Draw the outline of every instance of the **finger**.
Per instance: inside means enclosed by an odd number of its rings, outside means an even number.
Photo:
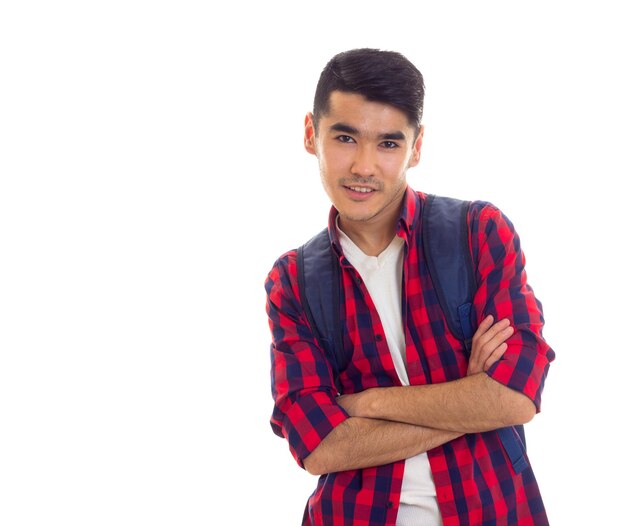
[[[501,359],[505,352],[508,347],[506,343],[502,343],[495,349],[487,359],[484,364],[484,371],[486,371],[497,361]]]
[[[505,341],[512,336],[514,332],[514,328],[510,326],[506,326],[501,330],[492,334],[489,334],[489,339],[485,341],[485,345],[489,346],[491,350],[496,347]],[[485,339],[487,336],[485,334]]]
[[[512,324],[508,318],[503,318],[505,319],[500,320],[492,325],[485,334],[491,338],[496,334],[504,330]]]
[[[482,321],[479,326],[479,330],[481,328],[485,330],[489,327],[494,323],[494,317],[491,315],[487,315]]]
[[[510,320],[505,318],[493,324],[494,317],[489,315],[480,324],[472,340],[472,352],[469,359],[468,368],[471,374],[487,370],[495,361],[499,360],[506,349],[506,346],[500,347],[514,332],[514,328],[510,325]]]
[[[485,333],[486,333],[493,323],[494,319],[492,315],[488,315],[479,325],[473,337],[473,341],[479,338]]]
[[[509,326],[492,335],[490,331],[478,340],[472,350],[472,358],[476,360],[476,364],[482,364],[490,358],[493,353],[497,351],[502,344],[514,333],[514,328]]]
[[[491,340],[501,335],[502,335],[503,331],[507,331],[507,329],[510,325],[510,320],[506,319],[501,320],[489,328],[485,333],[480,335],[476,341],[481,345],[485,344]],[[508,337],[512,334],[508,334],[507,337]]]

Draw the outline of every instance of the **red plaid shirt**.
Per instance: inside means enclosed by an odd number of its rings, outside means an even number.
[[[270,422],[276,434],[287,439],[291,452],[300,465],[329,432],[350,416],[334,401],[340,390],[344,394],[358,392],[368,388],[400,385],[378,314],[357,272],[343,255],[335,226],[337,211],[332,208],[329,221],[331,243],[340,261],[344,291],[343,322],[345,348],[353,353],[351,362],[340,376],[341,386],[335,386],[332,368],[314,337],[301,307],[297,279],[295,251],[288,252],[277,260],[266,281],[268,316],[273,339],[271,347],[272,395],[276,403]],[[543,316],[541,306],[526,281],[525,260],[512,224],[498,209],[488,203],[473,202],[468,215],[468,226],[478,288],[474,303],[479,322],[490,313],[497,320],[509,317],[517,332],[507,341],[507,352],[486,372],[493,379],[528,396],[539,410],[542,388],[554,353],[542,337]],[[432,450],[428,454],[444,525],[545,525],[548,521],[536,481],[530,466],[516,475],[496,431],[465,435]],[[396,232],[406,243],[403,288],[403,315],[405,326],[407,370],[411,385],[446,382],[465,377],[467,370],[467,358],[462,345],[448,329],[428,272],[421,247],[421,212],[426,195],[407,189]],[[310,498],[303,519],[304,525],[394,525],[397,515],[405,461],[370,468],[330,473],[320,477],[317,488]]]

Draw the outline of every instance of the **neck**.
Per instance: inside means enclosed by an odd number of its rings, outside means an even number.
[[[342,225],[341,228],[345,233],[363,252],[369,256],[378,256],[387,248],[395,236],[395,232],[391,233],[366,232],[362,231],[354,232]]]
[[[369,256],[378,256],[386,249],[395,237],[396,233],[396,226],[399,209],[397,213],[388,218],[377,218],[376,220],[362,221],[357,221],[344,218],[340,215],[338,224],[341,229],[363,252]]]

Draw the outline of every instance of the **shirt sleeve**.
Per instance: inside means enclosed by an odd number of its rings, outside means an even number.
[[[508,318],[516,331],[507,341],[507,349],[502,358],[492,365],[487,374],[495,380],[528,396],[534,403],[539,413],[541,404],[541,395],[550,364],[556,355],[542,336],[544,321],[542,306],[528,282],[525,267],[525,257],[521,249],[520,240],[511,222],[500,210],[487,203],[473,205],[470,214],[470,224],[473,254],[477,268],[477,291],[474,301],[479,324],[489,313],[497,320]]]
[[[300,466],[304,468],[303,461],[333,429],[347,419],[348,415],[336,402],[337,390],[334,384],[332,367],[315,339],[302,309],[297,282],[295,250],[286,254],[275,263],[265,282],[267,297],[266,308],[272,335],[271,352],[271,383],[272,395],[275,403],[270,422],[274,433],[287,439],[292,454]]]

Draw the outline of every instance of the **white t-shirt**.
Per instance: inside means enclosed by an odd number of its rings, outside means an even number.
[[[346,257],[359,273],[371,297],[382,322],[383,328],[396,370],[402,385],[409,385],[406,369],[406,348],[401,305],[404,241],[396,236],[385,250],[378,256],[368,256],[344,233],[338,228],[340,244]],[[436,493],[429,461],[426,452],[406,459],[400,499],[400,507],[396,525],[401,526],[416,524],[431,526],[440,526],[442,521],[436,498]]]

